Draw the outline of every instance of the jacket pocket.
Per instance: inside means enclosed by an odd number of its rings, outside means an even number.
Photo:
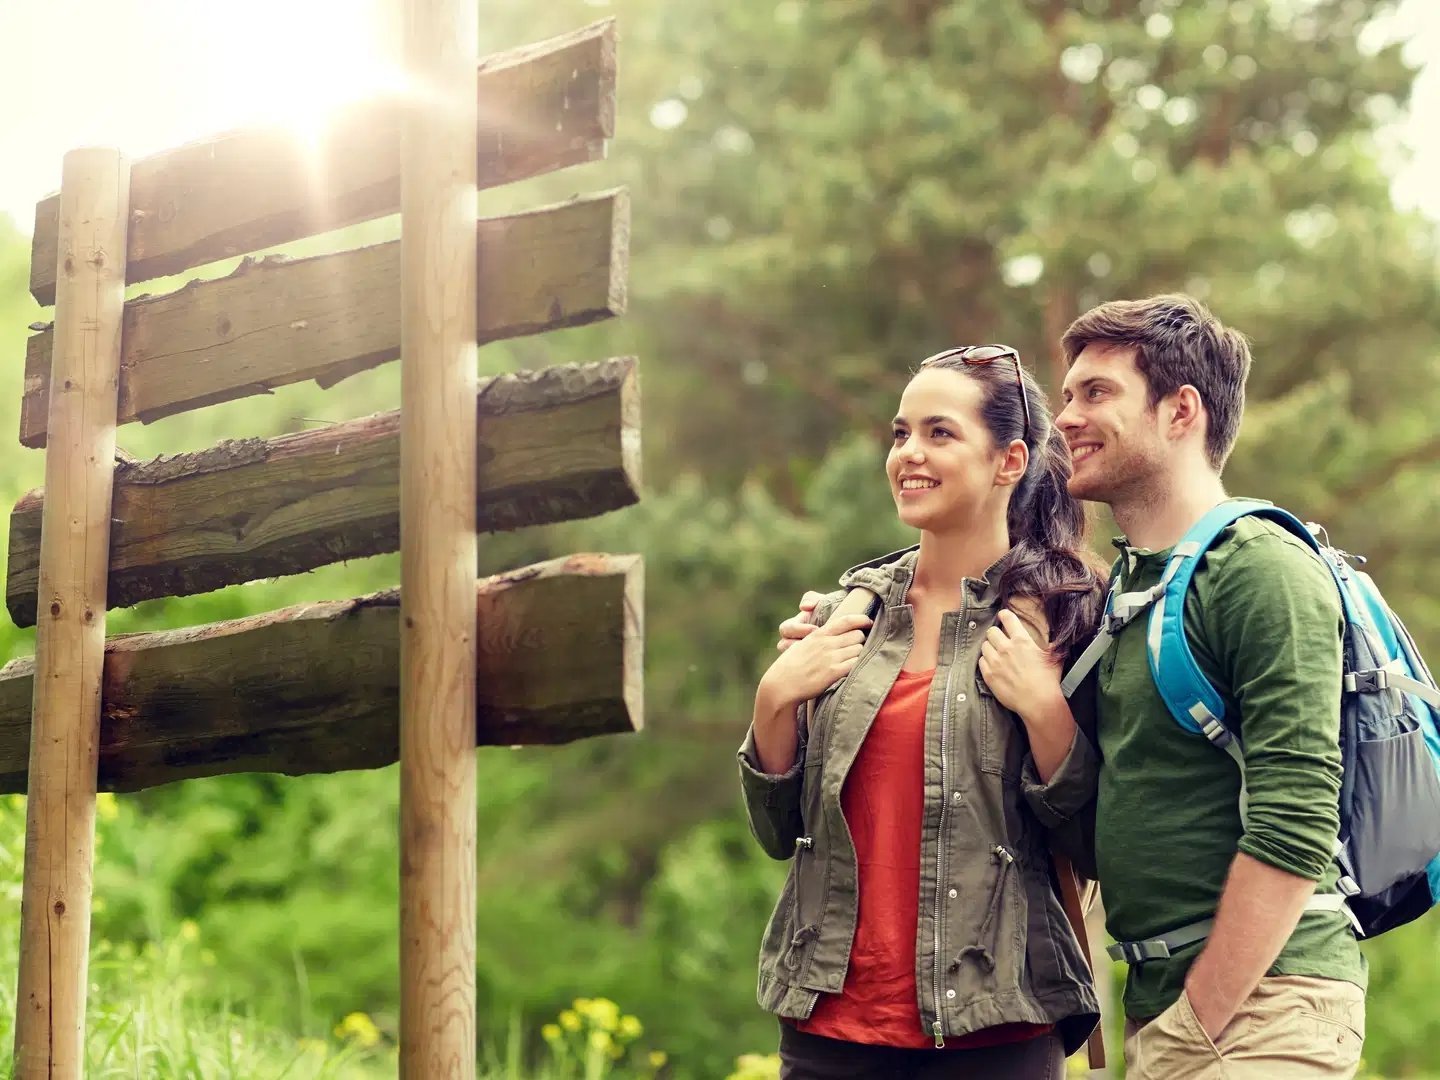
[[[788,945],[794,932],[796,901],[796,865],[792,862],[779,898],[768,922],[760,947],[759,961],[761,973],[788,983],[787,970],[783,965]]]
[[[980,724],[981,770],[1010,782],[1019,783],[1025,754],[1028,747],[1021,720],[997,700],[980,675],[976,674],[976,686],[981,708]]]
[[[803,835],[797,838],[791,876],[790,910],[786,935],[780,943],[778,976],[784,981],[793,985],[803,985],[813,947],[819,936],[818,913],[820,906],[815,892],[818,886],[814,878],[816,870],[813,835]]]
[[[810,837],[797,839],[796,855],[778,901],[767,925],[760,949],[759,962],[761,973],[786,985],[797,986],[801,983],[813,942],[818,939],[818,926],[803,921],[801,899],[803,869],[801,852],[810,853],[803,845]]]
[[[995,844],[989,850],[990,871],[987,875],[973,874],[972,881],[986,881],[985,891],[972,892],[974,904],[984,906],[971,909],[963,924],[971,941],[963,941],[949,964],[949,970],[963,1000],[985,993],[1005,992],[1019,988],[1025,965],[1026,931],[1026,904],[1023,868],[1007,845]]]

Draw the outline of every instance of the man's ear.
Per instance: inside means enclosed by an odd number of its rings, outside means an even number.
[[[1000,465],[995,478],[995,485],[1000,486],[1012,486],[1018,484],[1028,470],[1029,451],[1023,440],[1015,439],[1008,445],[1000,461]]]
[[[1197,432],[1204,436],[1208,422],[1208,414],[1198,391],[1193,385],[1185,384],[1169,395],[1168,404],[1170,413],[1167,426],[1169,435],[1173,438],[1180,438],[1192,432]]]

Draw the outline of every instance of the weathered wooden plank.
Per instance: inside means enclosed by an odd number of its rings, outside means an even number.
[[[99,759],[100,789],[135,790],[186,778],[251,771],[303,774],[385,766],[398,758],[399,590],[389,590],[364,598],[303,605],[240,620],[164,632],[116,636],[106,643]],[[573,555],[477,582],[477,745],[557,744],[595,735],[637,730],[642,726],[642,568],[638,555]],[[0,668],[0,793],[25,791],[34,658],[22,658]]]
[[[391,412],[273,439],[235,440],[205,451],[140,463],[122,463],[116,470],[110,552],[109,605],[118,608],[159,596],[194,594],[245,581],[297,573],[330,563],[399,549],[399,412]],[[594,515],[635,503],[640,483],[638,378],[633,357],[569,366],[482,380],[477,399],[480,428],[477,529],[497,531]],[[43,489],[26,494],[12,509],[6,603],[17,626],[34,625]]]
[[[342,111],[322,135],[312,140],[283,129],[239,131],[169,150],[134,163],[127,279],[136,283],[399,211],[400,140],[404,103],[383,100]],[[479,186],[493,187],[567,166],[600,159],[614,130],[616,35],[612,18],[575,32],[484,58],[477,69]],[[32,244],[31,293],[42,306],[54,303],[58,195],[38,203]]]
[[[225,279],[192,283],[174,294],[133,300],[126,304],[119,395],[118,423],[143,422],[313,378],[323,386],[398,357],[401,343],[400,241],[297,261],[274,257],[244,264]],[[618,190],[513,215],[480,220],[477,230],[480,282],[477,301],[478,339],[483,342],[590,323],[625,311],[629,210],[628,194]],[[45,445],[53,328],[34,334],[28,342],[19,441],[32,448]]]

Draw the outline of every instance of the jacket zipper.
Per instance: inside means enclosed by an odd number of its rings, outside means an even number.
[[[945,851],[944,840],[949,791],[947,767],[948,752],[948,715],[955,661],[960,649],[960,623],[968,611],[968,602],[963,608],[956,623],[954,648],[947,672],[942,711],[940,739],[941,795],[940,812],[937,833],[937,865],[934,922],[934,947],[932,962],[935,1018],[931,1028],[937,1049],[945,1046],[941,1015],[941,921],[943,906],[943,890],[945,879]]]

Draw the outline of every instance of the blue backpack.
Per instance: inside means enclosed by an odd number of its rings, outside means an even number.
[[[1233,499],[1210,510],[1173,549],[1160,583],[1145,592],[1119,594],[1117,581],[1108,597],[1101,631],[1067,675],[1063,686],[1068,697],[1102,656],[1121,629],[1148,608],[1147,654],[1155,684],[1177,724],[1227,752],[1241,768],[1241,816],[1245,814],[1244,766],[1238,725],[1225,715],[1224,701],[1199,668],[1184,633],[1184,599],[1199,560],[1226,528],[1244,516],[1257,516],[1277,523],[1305,542],[1331,573],[1339,590],[1344,614],[1343,683],[1338,735],[1343,765],[1336,858],[1341,872],[1339,894],[1313,896],[1309,908],[1345,911],[1359,935],[1372,937],[1415,919],[1440,901],[1440,690],[1403,624],[1387,605],[1372,579],[1349,563],[1365,561],[1329,546],[1322,527],[1305,524],[1288,512],[1261,500]],[[1171,951],[1207,936],[1214,920],[1206,920],[1147,941],[1118,943],[1110,955],[1134,963],[1169,956]]]

